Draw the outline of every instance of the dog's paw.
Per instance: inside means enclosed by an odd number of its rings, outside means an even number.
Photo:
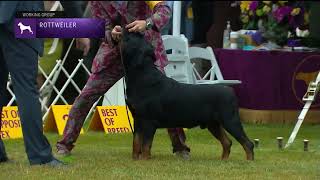
[[[141,158],[141,154],[132,154],[132,159],[135,160],[140,160]]]
[[[151,155],[147,154],[148,155],[144,155],[142,154],[140,158],[142,160],[147,160],[151,159]]]

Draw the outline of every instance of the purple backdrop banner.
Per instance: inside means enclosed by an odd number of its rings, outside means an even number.
[[[320,70],[320,53],[308,52],[293,52],[271,51],[247,51],[239,50],[215,49],[214,51],[224,79],[237,79],[242,81],[241,84],[233,86],[238,97],[240,107],[259,110],[300,110],[304,104],[302,97],[306,92],[310,81],[314,80]],[[312,108],[316,109],[320,109],[320,96],[318,96],[317,101],[313,104]]]
[[[15,28],[14,26],[16,38],[103,38],[105,35],[105,22],[103,19],[83,18],[16,18],[15,21]]]

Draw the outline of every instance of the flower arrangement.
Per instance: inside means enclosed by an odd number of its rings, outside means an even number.
[[[309,14],[307,10],[307,4],[303,1],[241,1],[240,5],[241,13],[240,18],[243,24],[243,29],[252,29],[259,30],[263,37],[268,40],[276,43],[280,45],[284,45],[288,38],[288,32],[295,37],[295,31],[297,27],[302,28],[307,27],[309,20]]]

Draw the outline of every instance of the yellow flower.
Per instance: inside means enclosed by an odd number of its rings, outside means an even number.
[[[277,2],[281,5],[283,5],[289,1],[279,1]]]
[[[266,13],[270,12],[271,8],[269,6],[265,5],[262,10],[264,10],[262,11]]]
[[[249,10],[249,6],[251,2],[252,1],[241,1],[240,8],[242,13],[243,12],[248,11]]]
[[[309,14],[310,13],[306,12],[304,14],[304,19],[305,25],[309,24]]]
[[[263,3],[268,4],[272,3],[270,2],[272,1],[263,1]]]
[[[156,5],[162,1],[146,1],[147,4],[152,11]]]
[[[248,23],[249,22],[249,18],[246,14],[244,17],[243,15],[241,19],[243,23]]]
[[[295,8],[291,11],[291,15],[294,16],[298,15],[300,13],[301,9],[299,8]]]
[[[262,9],[257,9],[256,12],[257,17],[258,16],[262,16],[264,13]]]

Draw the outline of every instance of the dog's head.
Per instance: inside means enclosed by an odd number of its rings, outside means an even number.
[[[151,65],[153,65],[155,59],[153,46],[145,40],[144,35],[140,33],[131,33],[126,30],[125,29],[122,33],[122,38],[121,45],[123,61],[126,69],[128,70],[130,69],[139,68]]]

